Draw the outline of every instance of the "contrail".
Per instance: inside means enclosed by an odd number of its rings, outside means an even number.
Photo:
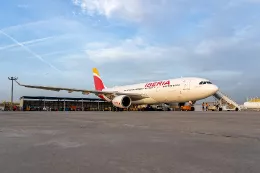
[[[55,70],[61,73],[61,71],[51,64],[43,59],[42,57],[32,51],[21,43],[20,43],[15,39],[1,30],[0,31],[3,35],[4,35],[9,38],[18,45],[22,47],[28,52],[30,53],[37,58],[48,65]]]
[[[31,44],[39,42],[53,38],[55,37],[46,37],[44,38],[36,39],[28,41],[22,42],[20,42],[20,44],[27,45],[27,44]],[[6,46],[0,47],[0,50],[4,50],[10,48],[17,47],[15,46],[19,46],[21,45],[13,44],[12,45],[8,45]]]
[[[62,50],[48,53],[44,54],[41,54],[41,57],[51,56],[56,54],[60,54],[72,51],[77,51],[78,52],[87,50],[85,49],[69,49],[67,50]]]

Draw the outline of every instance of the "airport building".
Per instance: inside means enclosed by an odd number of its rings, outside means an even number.
[[[21,98],[20,96],[20,101],[19,110],[26,111],[107,111],[124,110],[135,111],[142,110],[145,105],[139,105],[137,106],[133,105],[131,106],[127,109],[123,109],[114,107],[112,103],[103,100],[98,98],[83,98],[61,97],[57,97],[37,96],[22,96]]]
[[[36,96],[22,96],[20,99],[20,109],[24,111],[43,111],[47,110],[52,111],[83,111],[81,110],[88,111],[102,111],[111,110],[113,107],[112,103],[110,103],[98,98],[80,98],[60,97],[56,97]]]

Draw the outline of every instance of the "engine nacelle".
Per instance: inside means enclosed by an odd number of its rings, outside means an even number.
[[[121,96],[116,96],[112,101],[113,105],[119,108],[128,108],[131,104],[131,98],[129,96],[123,95],[119,95]]]

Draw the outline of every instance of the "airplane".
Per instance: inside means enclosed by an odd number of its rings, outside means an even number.
[[[68,88],[55,87],[47,86],[37,86],[20,84],[17,80],[18,85],[29,88],[43,89],[45,90],[58,91],[58,92],[62,90],[67,91],[70,93],[75,92],[80,92],[85,95],[87,95],[91,93],[108,102],[112,102],[113,105],[118,108],[128,108],[132,105],[140,105],[165,104],[177,103],[181,106],[188,102],[193,105],[197,101],[211,96],[216,93],[219,89],[218,87],[207,79],[195,77],[187,77],[154,81],[143,83],[121,86],[117,86],[109,88],[105,86],[97,68],[93,68],[93,78],[94,82],[95,90],[80,89]]]

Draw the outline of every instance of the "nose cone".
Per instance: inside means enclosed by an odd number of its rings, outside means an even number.
[[[219,89],[216,85],[209,85],[208,88],[208,90],[212,95],[216,93]]]
[[[202,89],[204,94],[207,96],[211,96],[215,94],[219,89],[216,85],[210,84],[212,85],[204,85],[203,88],[200,89]]]

